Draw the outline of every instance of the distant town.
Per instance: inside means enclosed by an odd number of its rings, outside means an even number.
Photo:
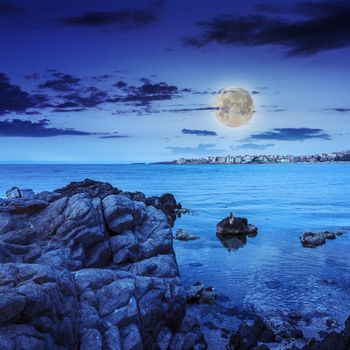
[[[335,162],[350,161],[350,150],[346,150],[346,151],[316,154],[312,155],[242,155],[214,156],[205,157],[207,158],[180,158],[176,160],[164,162],[159,162],[162,164],[259,164],[282,163],[307,163],[330,162]]]

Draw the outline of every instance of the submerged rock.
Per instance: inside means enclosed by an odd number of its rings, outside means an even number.
[[[214,304],[216,301],[216,293],[214,288],[212,287],[206,287],[199,281],[195,283],[186,291],[187,297],[187,302],[190,303],[210,304]]]
[[[89,180],[74,183],[52,193],[41,193],[39,199],[16,198],[0,200],[0,349],[124,349],[205,349],[206,345],[198,324],[186,317],[186,294],[180,278],[172,243],[172,234],[168,219],[163,211],[136,200],[107,184]],[[137,193],[138,200],[144,198]]]
[[[231,212],[228,217],[227,217],[221,221],[217,224],[216,229],[217,234],[226,235],[256,235],[257,233],[257,229],[254,225],[248,224],[248,220],[246,218],[234,217],[232,213],[233,212]]]
[[[300,240],[303,246],[309,248],[314,248],[321,245],[325,244],[327,239],[331,240],[336,239],[336,237],[342,234],[341,232],[335,232],[326,231],[322,232],[305,232],[300,236]]]
[[[179,228],[176,232],[174,239],[184,241],[198,240],[199,238],[199,237],[194,235],[190,235],[188,232],[183,229]]]

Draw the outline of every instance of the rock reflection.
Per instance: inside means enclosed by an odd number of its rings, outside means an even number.
[[[247,242],[247,237],[254,237],[257,235],[256,233],[247,235],[248,234],[243,234],[229,235],[221,233],[216,233],[217,237],[220,241],[224,248],[225,248],[230,252],[238,249],[244,247]]]

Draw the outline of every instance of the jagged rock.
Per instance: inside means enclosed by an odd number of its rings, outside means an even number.
[[[257,318],[251,326],[245,323],[242,323],[234,334],[231,335],[229,346],[235,350],[247,350],[255,348],[257,346],[258,342],[267,343],[275,341],[276,336],[274,331],[270,325],[267,322],[260,318]]]
[[[301,237],[300,235],[300,239],[303,246],[309,248],[313,248],[317,246],[322,245],[326,242],[326,238],[324,234],[323,233],[311,232],[305,232]]]
[[[275,340],[275,333],[271,326],[270,326],[268,322],[267,322],[261,318],[257,318],[254,322],[252,328],[252,332],[259,342],[271,342]]]
[[[186,293],[187,295],[187,302],[190,303],[212,304],[216,302],[216,296],[215,289],[212,287],[204,287],[204,285],[200,282],[196,282],[188,289]]]
[[[348,348],[345,343],[344,338],[341,334],[334,332],[332,332],[325,336],[325,338],[320,341],[318,341],[314,338],[309,341],[308,344],[301,348],[303,350],[347,350]]]
[[[221,221],[217,224],[216,229],[217,234],[222,235],[256,235],[257,233],[257,229],[254,225],[248,224],[248,220],[245,218],[234,217],[232,213],[230,213],[230,215]]]
[[[7,198],[11,199],[18,198],[29,199],[33,199],[36,197],[34,191],[30,189],[19,189],[18,187],[14,187],[9,190],[6,193]]]
[[[199,237],[194,235],[190,235],[188,232],[183,229],[179,228],[176,232],[174,239],[184,241],[188,241],[195,240],[199,239]]]
[[[335,232],[326,231],[322,232],[305,232],[300,236],[300,240],[303,246],[303,247],[312,248],[325,244],[326,240],[328,239],[332,240],[337,239],[335,238],[343,233],[341,232]]]
[[[300,350],[346,350],[350,348],[350,315],[345,322],[344,328],[342,332],[338,333],[339,332],[331,332],[329,333],[325,332],[323,339],[319,341],[313,338]]]
[[[345,324],[343,332],[345,342],[348,347],[350,347],[350,315],[345,322]]]
[[[157,344],[161,348],[182,349],[205,349],[205,342],[197,322],[186,318],[186,294],[180,279],[172,243],[172,232],[166,215],[155,207],[146,205],[141,194],[137,194],[138,201],[134,200],[108,184],[87,180],[71,184],[53,193],[43,191],[34,199],[19,198],[0,200],[0,349],[87,349],[116,350],[155,349]]]
[[[18,187],[13,187],[7,191],[6,190],[6,194],[7,198],[13,199],[16,198],[20,198],[21,196],[20,191]]]
[[[153,196],[146,199],[145,203],[163,211],[167,216],[168,220],[170,224],[173,224],[180,213],[178,211],[182,209],[182,205],[176,201],[175,197],[171,194],[167,193],[159,197]]]
[[[71,196],[78,193],[87,193],[92,199],[97,197],[103,200],[106,197],[112,195],[120,195],[133,201],[142,202],[148,206],[152,206],[162,211],[166,214],[169,224],[173,225],[177,217],[184,213],[181,211],[182,205],[176,201],[175,197],[171,194],[164,194],[161,196],[152,196],[147,198],[142,192],[124,192],[108,183],[101,182],[89,179],[78,182],[73,182],[66,186],[55,190],[54,193],[55,193],[61,196]]]

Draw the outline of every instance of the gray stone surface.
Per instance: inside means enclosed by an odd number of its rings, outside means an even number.
[[[342,232],[332,232],[328,231],[318,232],[311,232],[307,231],[309,232],[304,232],[300,237],[301,245],[302,243],[303,247],[310,248],[314,248],[318,246],[322,245],[326,243],[326,240],[332,240],[336,239],[337,236],[342,235]]]
[[[0,200],[0,350],[36,349],[88,349],[128,350],[145,349],[204,349],[206,345],[197,323],[186,318],[186,295],[180,278],[172,243],[172,234],[167,215],[154,207],[144,203],[145,197],[138,193],[134,194],[139,200],[132,200],[130,193],[125,194],[109,185],[85,180],[88,186],[70,185],[58,192],[41,192],[35,199],[11,198]]]

